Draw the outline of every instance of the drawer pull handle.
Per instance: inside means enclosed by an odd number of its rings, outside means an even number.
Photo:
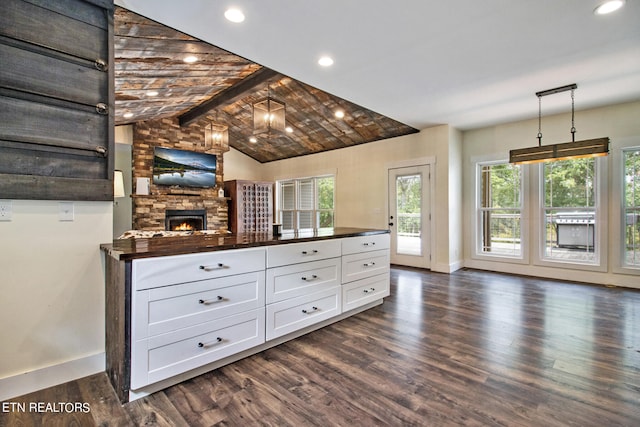
[[[362,246],[367,246],[371,245],[371,246],[375,245],[375,242],[371,242],[371,243],[366,242],[362,244],[364,245]]]
[[[215,266],[209,266],[201,265],[200,264],[199,269],[207,271],[226,268],[226,267],[223,263],[219,263]]]
[[[311,313],[318,310],[318,307],[314,307],[316,306],[312,307],[312,310],[308,310],[304,309],[303,308],[302,313],[307,314]]]
[[[375,288],[370,288],[368,289],[364,289],[363,292],[365,293],[374,292],[375,290]]]
[[[371,262],[367,263],[364,263],[363,266],[366,267],[375,266],[375,262]]]
[[[306,277],[304,277],[300,278],[304,281],[310,281],[316,279],[317,279],[318,276],[316,275],[312,275],[310,278]]]
[[[221,296],[217,296],[216,299],[212,300],[207,300],[199,299],[199,304],[203,304],[207,305],[210,304],[217,302],[223,301],[224,299],[225,298]]]
[[[197,344],[199,348],[207,348],[214,345],[219,343],[223,341],[224,340],[220,337],[217,337],[215,342],[207,344],[200,342]]]
[[[313,254],[319,253],[318,252],[317,250],[314,250],[310,251],[302,251],[303,256],[304,255]]]

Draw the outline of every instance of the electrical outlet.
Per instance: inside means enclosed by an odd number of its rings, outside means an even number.
[[[10,200],[0,200],[0,221],[11,221],[12,219],[12,201]]]
[[[59,220],[62,221],[73,221],[74,219],[74,206],[73,202],[59,202]]]

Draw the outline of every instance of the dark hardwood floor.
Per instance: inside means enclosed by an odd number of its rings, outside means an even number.
[[[640,426],[640,291],[594,286],[468,270],[449,275],[402,268],[392,268],[392,294],[383,305],[284,344],[134,402],[120,405],[104,374],[98,374],[11,400],[15,402],[81,402],[90,404],[89,412],[35,414],[19,411],[0,413],[0,426],[127,426],[138,425],[183,426],[317,425],[322,426],[422,425],[431,426]]]

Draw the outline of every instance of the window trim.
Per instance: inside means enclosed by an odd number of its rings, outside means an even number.
[[[619,191],[613,193],[619,199],[612,204],[618,207],[619,215],[614,215],[612,227],[616,230],[615,234],[619,237],[619,244],[615,245],[612,249],[618,261],[611,267],[614,273],[630,275],[640,275],[640,266],[625,265],[623,260],[625,255],[624,245],[625,239],[625,227],[626,221],[625,217],[624,182],[625,169],[624,158],[626,152],[640,150],[640,145],[637,140],[632,143],[624,146],[616,150],[611,154],[614,158],[614,164],[618,165],[619,174],[615,174],[614,181],[612,188],[618,188]]]
[[[282,211],[293,212],[294,222],[295,227],[292,229],[283,229],[282,232],[291,232],[306,231],[322,229],[330,229],[327,227],[319,228],[318,225],[320,212],[331,211],[327,209],[319,209],[319,196],[317,183],[319,179],[326,178],[332,178],[333,180],[333,212],[333,228],[335,228],[336,218],[336,187],[337,181],[335,173],[326,173],[312,176],[289,178],[276,180],[276,210],[275,214],[278,222],[282,223]],[[313,209],[299,209],[299,190],[301,181],[313,180]],[[294,209],[292,210],[282,208],[282,183],[294,182]],[[311,229],[307,228],[299,228],[299,214],[302,212],[312,212],[312,218],[313,226]]]
[[[607,185],[608,177],[607,157],[596,157],[595,162],[596,169],[595,190],[595,213],[596,217],[594,241],[596,260],[593,264],[568,260],[555,260],[544,257],[546,238],[545,220],[544,183],[543,164],[533,165],[534,175],[533,179],[537,186],[537,195],[534,210],[534,218],[535,230],[533,242],[535,249],[534,254],[533,265],[542,267],[565,268],[584,271],[607,272],[608,268],[608,197]],[[607,250],[602,250],[605,245]]]
[[[472,236],[473,244],[472,254],[471,258],[475,260],[491,261],[496,262],[505,262],[517,264],[529,264],[529,234],[528,201],[529,197],[528,176],[528,168],[520,166],[521,181],[520,196],[521,200],[520,211],[520,221],[521,251],[520,255],[510,255],[486,253],[481,251],[482,233],[481,215],[482,193],[481,187],[482,183],[482,168],[486,166],[494,166],[509,163],[508,159],[500,159],[484,160],[474,161],[475,168],[474,175],[474,189],[475,193],[473,215],[473,232]]]

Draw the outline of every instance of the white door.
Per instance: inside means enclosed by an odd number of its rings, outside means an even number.
[[[430,259],[431,255],[430,244],[430,165],[425,165],[389,169],[389,227],[391,231],[391,263],[393,264],[425,268],[430,268],[431,264]]]

